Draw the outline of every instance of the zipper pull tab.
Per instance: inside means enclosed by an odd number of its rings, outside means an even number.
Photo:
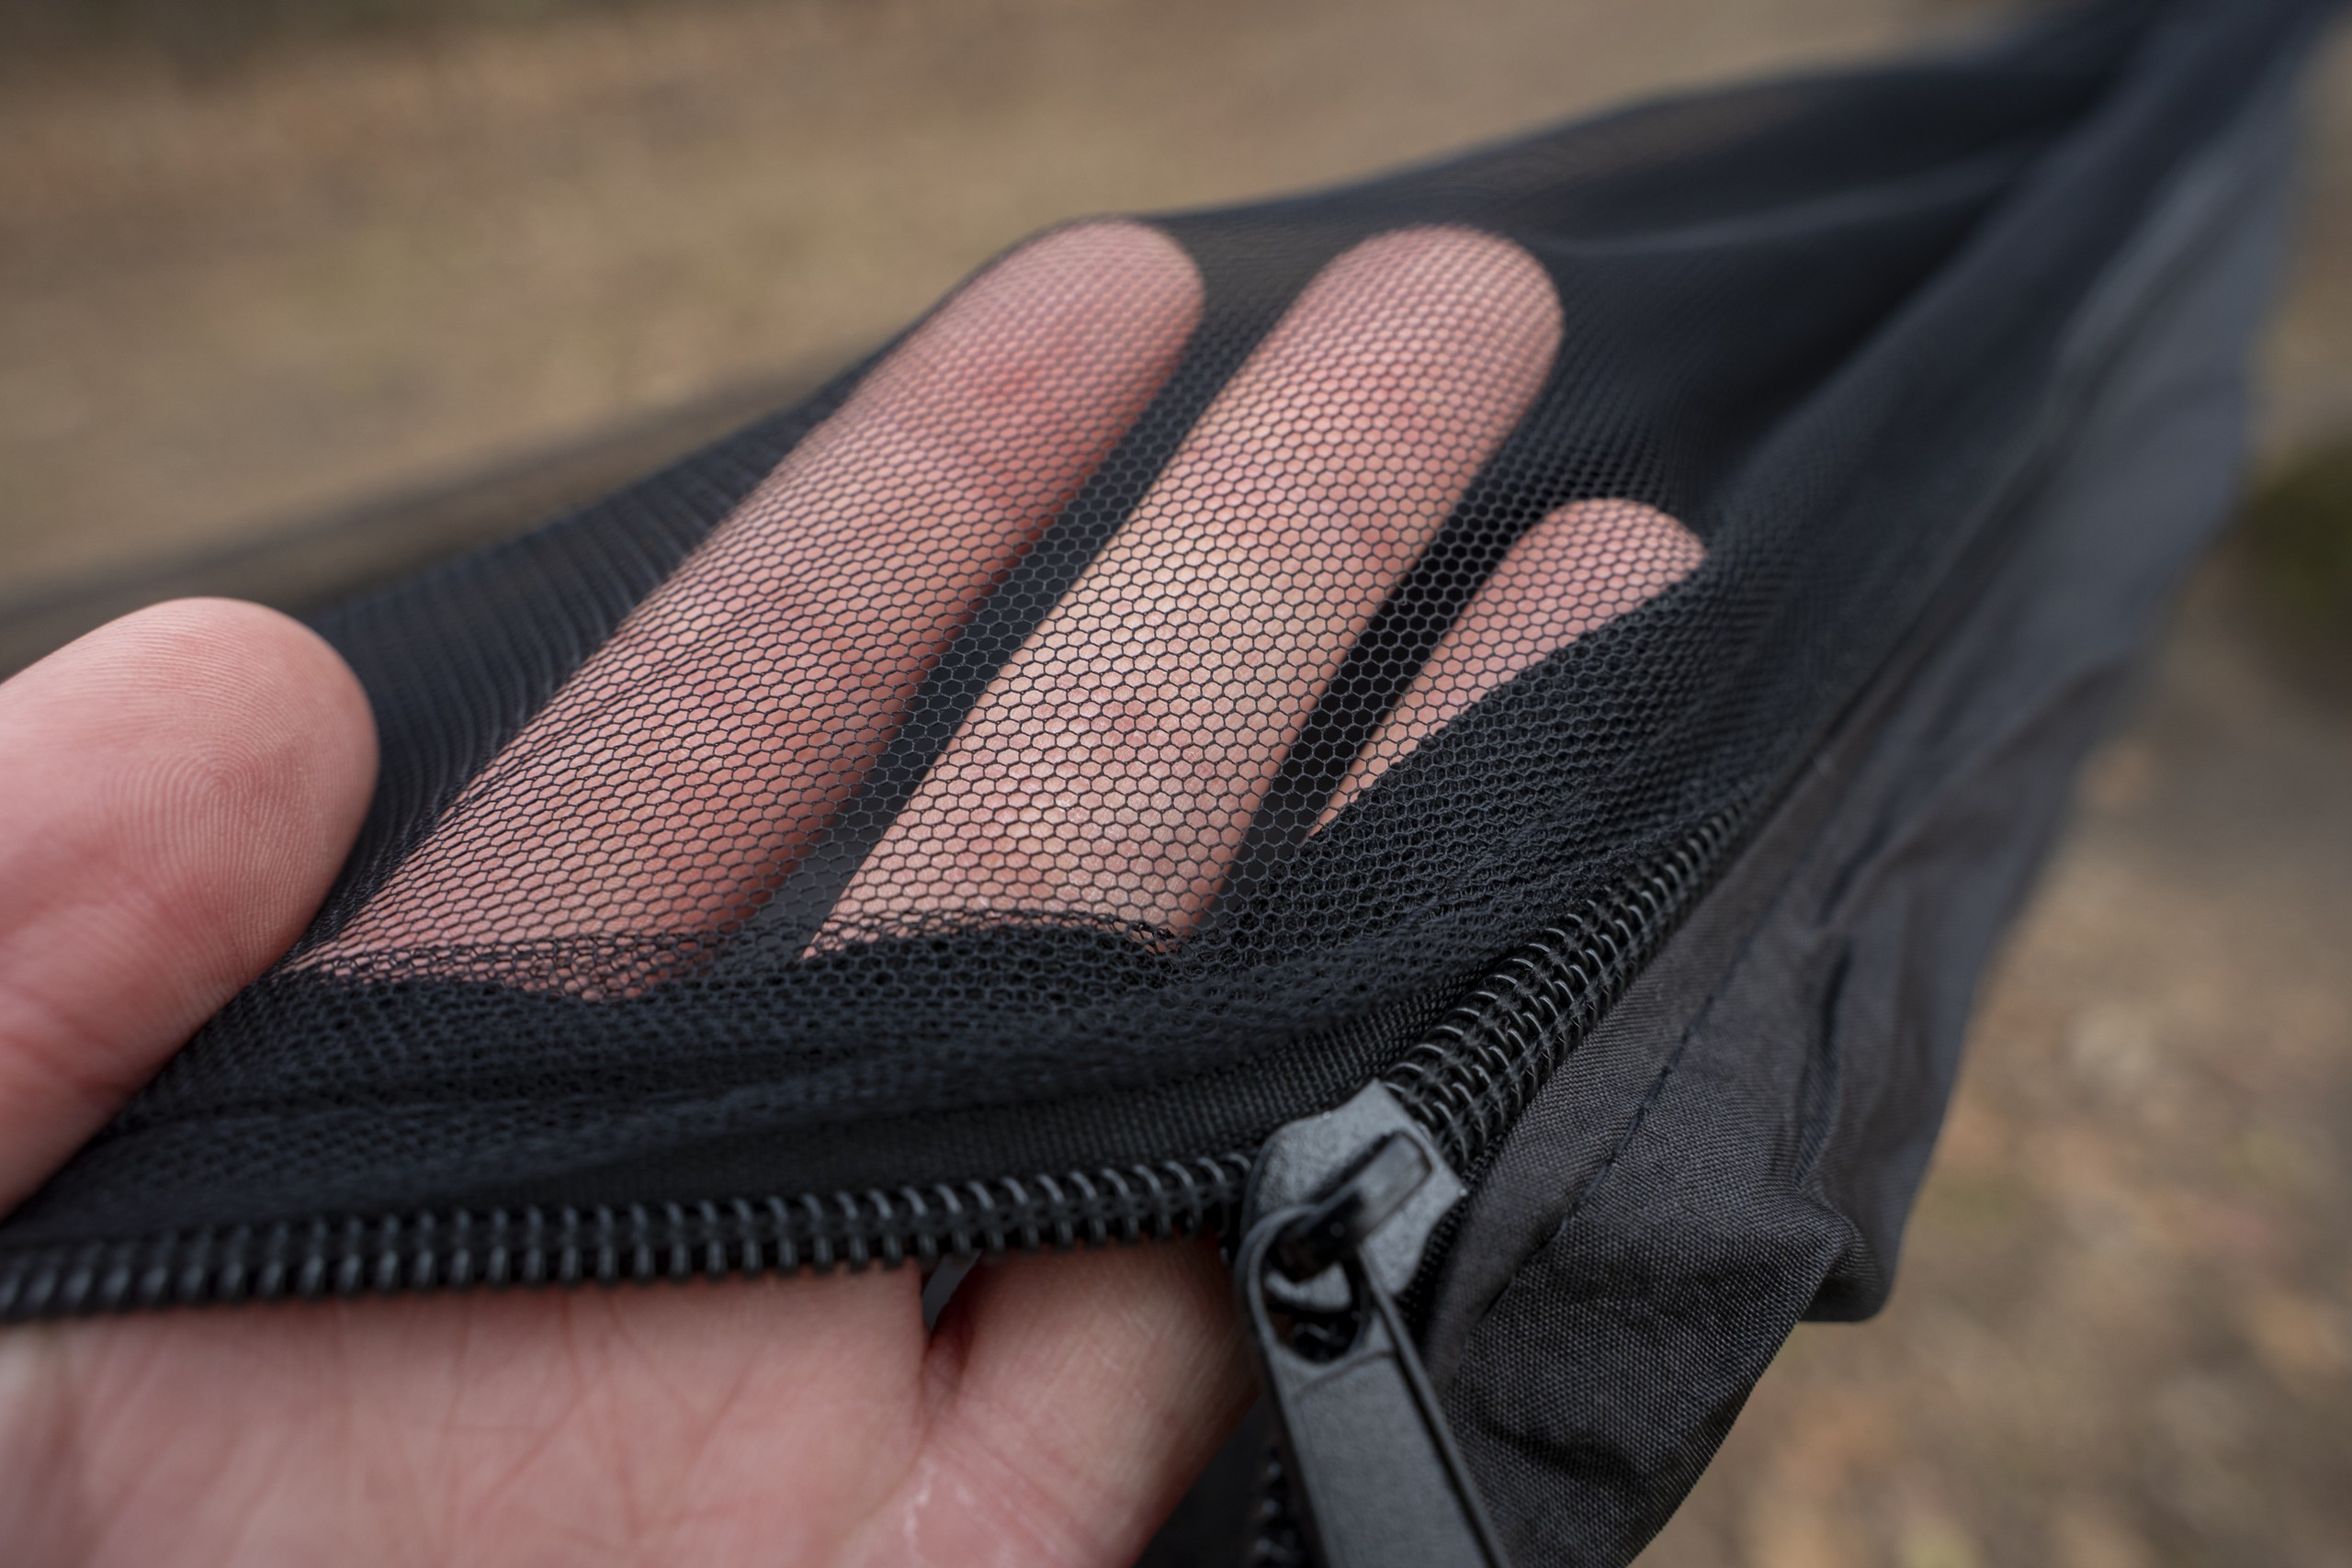
[[[1385,1090],[1375,1086],[1334,1112],[1285,1127],[1270,1145],[1252,1182],[1250,1224],[1236,1264],[1237,1286],[1298,1522],[1322,1568],[1504,1568],[1505,1562],[1393,1297],[1418,1267],[1430,1230],[1464,1191],[1433,1144]],[[1342,1171],[1336,1184],[1314,1201],[1279,1201],[1306,1186],[1319,1190],[1334,1165]]]

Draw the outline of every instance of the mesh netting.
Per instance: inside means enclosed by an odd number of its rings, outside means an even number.
[[[1060,1134],[970,1134],[974,1111],[1107,1102],[1147,1107],[1093,1143],[1216,1148],[1329,1099],[1532,931],[1779,789],[1963,554],[2038,409],[2071,310],[2183,153],[2213,130],[2295,6],[2108,6],[1991,53],[1661,105],[1357,188],[1230,212],[1076,223],[1017,247],[821,398],[577,517],[330,618],[379,707],[387,769],[364,842],[311,934],[223,1013],[18,1224],[20,1235],[489,1200],[693,1197],[1018,1169]]]

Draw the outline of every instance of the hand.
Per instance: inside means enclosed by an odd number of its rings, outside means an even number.
[[[1205,1243],[1021,1260],[974,1273],[933,1337],[924,1333],[914,1271],[609,1291],[526,1292],[211,1310],[0,1329],[0,1555],[15,1568],[51,1564],[585,1563],[1113,1563],[1131,1558],[1246,1403],[1248,1385],[1219,1264]],[[191,601],[118,621],[0,687],[0,1208],[14,1202],[103,1120],[210,1011],[288,945],[323,893],[356,828],[374,770],[372,730],[357,684],[329,649],[296,624],[253,606]]]
[[[1132,1556],[1247,1399],[1223,1277],[1204,1244],[1023,1260],[976,1274],[929,1337],[910,1275],[271,1306],[0,1332],[0,1511],[25,1561],[1119,1562]],[[643,937],[731,924],[779,879],[880,752],[924,670],[1007,565],[1083,482],[1172,367],[1200,307],[1189,263],[1152,230],[1109,223],[1063,231],[1001,263],[902,345],[515,738],[363,917],[307,961],[360,972],[395,964],[609,995],[658,981]],[[1216,402],[1130,522],[999,677],[842,901],[834,941],[911,917],[1040,908],[1186,930],[1213,896],[1250,815],[1339,660],[1543,383],[1559,332],[1548,279],[1508,243],[1458,230],[1383,235],[1334,262]],[[0,689],[0,1205],[28,1191],[209,1012],[291,942],[348,848],[373,771],[365,701],[334,654],[295,625],[248,606],[190,603],[118,622]],[[1483,692],[1687,574],[1700,547],[1676,523],[1630,502],[1567,506],[1532,528],[1462,615],[1342,785],[1333,811]]]

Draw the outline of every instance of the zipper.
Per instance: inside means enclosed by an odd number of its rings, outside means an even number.
[[[1596,1024],[1712,878],[1746,813],[1733,807],[1706,821],[1644,878],[1583,908],[1509,954],[1374,1083],[1337,1110],[1287,1122],[1257,1148],[1149,1164],[922,1186],[682,1204],[502,1208],[208,1229],[131,1241],[26,1249],[0,1260],[0,1322],[169,1305],[498,1286],[621,1282],[914,1265],[952,1280],[956,1265],[1002,1255],[1215,1233],[1230,1247],[1240,1309],[1276,1434],[1253,1533],[1253,1562],[1341,1568],[1499,1568],[1505,1560],[1422,1367],[1400,1300],[1446,1238],[1460,1198],[1551,1073]]]
[[[1185,1159],[950,1183],[688,1203],[502,1208],[209,1228],[133,1240],[26,1247],[0,1259],[0,1322],[186,1304],[503,1286],[622,1282],[914,1265],[953,1281],[955,1265],[1012,1254],[1215,1234],[1231,1249],[1239,1306],[1276,1429],[1251,1550],[1261,1565],[1319,1562],[1323,1568],[1498,1568],[1506,1562],[1430,1384],[1399,1301],[1448,1235],[1458,1201],[1535,1093],[1619,996],[1712,877],[1745,814],[1733,807],[1702,824],[1645,877],[1583,908],[1508,955],[1375,1081],[1338,1109],[1281,1126],[1259,1147]]]
[[[931,1185],[694,1203],[501,1208],[209,1228],[133,1240],[26,1247],[0,1259],[0,1322],[185,1304],[521,1285],[605,1283],[915,1265],[949,1281],[970,1260],[1212,1233],[1230,1247],[1242,1316],[1274,1419],[1275,1440],[1254,1530],[1253,1562],[1341,1568],[1498,1568],[1506,1562],[1438,1404],[1399,1302],[1449,1232],[1458,1201],[1531,1100],[1644,965],[1719,867],[1745,813],[1731,807],[1701,826],[1645,877],[1582,908],[1510,953],[1374,1082],[1336,1110],[1285,1123],[1257,1148],[1179,1160]]]
[[[491,1286],[602,1283],[918,1265],[1227,1231],[1245,1187],[1250,1156],[1231,1153],[1193,1159],[885,1190],[656,1205],[502,1208],[203,1229],[130,1241],[28,1247],[0,1260],[0,1322],[161,1306]]]
[[[1438,1141],[1453,1163],[1473,1179],[1544,1083],[1626,987],[1711,878],[1747,813],[1736,805],[1704,821],[1644,878],[1583,908],[1510,953],[1381,1078],[1395,1096]]]
[[[650,1204],[473,1208],[205,1227],[128,1239],[25,1246],[0,1256],[0,1322],[169,1306],[511,1285],[603,1283],[918,1265],[1204,1234],[1238,1238],[1251,1171],[1295,1122],[1261,1146],[1171,1160],[913,1186]],[[1510,954],[1384,1075],[1381,1083],[1441,1150],[1442,1163],[1472,1176],[1536,1089],[1645,961],[1720,859],[1735,818],[1727,811],[1691,834],[1656,872],[1612,897],[1594,902]]]
[[[1252,1169],[1234,1263],[1237,1296],[1272,1423],[1273,1445],[1254,1529],[1252,1561],[1265,1565],[1311,1562],[1332,1568],[1499,1568],[1506,1561],[1436,1399],[1399,1303],[1446,1240],[1459,1201],[1529,1102],[1652,956],[1720,864],[1743,813],[1729,808],[1702,825],[1645,878],[1545,931],[1503,961],[1382,1078],[1334,1111],[1285,1124],[1263,1145]]]
[[[1430,1233],[1466,1191],[1429,1135],[1383,1085],[1374,1084],[1336,1111],[1290,1124],[1271,1139],[1253,1175],[1249,1204],[1252,1219],[1234,1261],[1237,1295],[1272,1423],[1288,1510],[1306,1556],[1326,1568],[1500,1568],[1504,1562],[1474,1483],[1461,1460],[1395,1298],[1418,1270]]]

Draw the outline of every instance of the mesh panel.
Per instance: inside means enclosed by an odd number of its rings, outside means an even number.
[[[742,924],[848,805],[931,669],[987,593],[1093,471],[1170,370],[1200,312],[1200,288],[1190,262],[1165,236],[1134,224],[1073,227],[1035,243],[986,273],[890,355],[613,633],[449,806],[430,834],[334,939],[305,953],[299,965],[346,977],[429,974],[605,997],[689,974],[718,935]]]
[[[2306,6],[2249,4],[2104,6],[1989,52],[1911,68],[1671,102],[1359,187],[1230,212],[1076,223],[1017,247],[829,393],[581,516],[331,617],[326,627],[368,682],[386,739],[386,772],[366,837],[331,904],[297,952],[229,1007],[75,1165],[12,1222],[17,1240],[484,1201],[649,1201],[988,1175],[1067,1157],[1151,1157],[1229,1148],[1360,1082],[1530,933],[1779,790],[1977,536],[1987,497],[2030,433],[2073,310],[2186,152],[2212,132]]]

